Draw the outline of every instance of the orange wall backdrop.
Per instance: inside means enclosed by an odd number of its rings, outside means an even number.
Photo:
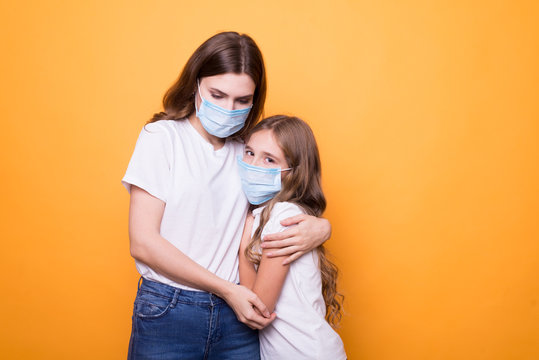
[[[333,226],[333,237],[328,244],[342,272],[340,286],[346,297],[346,313],[340,331],[350,359],[386,360],[419,359],[539,359],[539,198],[539,78],[538,1],[255,1],[48,1],[1,1],[0,6],[0,82],[1,236],[0,357],[6,359],[120,359],[126,356],[131,324],[131,314],[138,276],[129,254],[127,230],[128,195],[120,183],[142,124],[160,108],[161,98],[197,45],[220,30],[235,30],[252,35],[263,50],[270,79],[266,114],[284,113],[299,115],[311,124],[321,148],[329,217]]]

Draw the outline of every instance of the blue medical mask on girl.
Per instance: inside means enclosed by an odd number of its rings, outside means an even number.
[[[197,79],[198,91],[201,99],[201,103],[198,109],[196,107],[196,98],[195,103],[196,115],[200,120],[203,127],[208,133],[219,138],[225,138],[237,132],[243,127],[253,105],[252,104],[248,107],[244,109],[232,110],[228,110],[210,102],[202,97],[198,80]]]
[[[242,188],[249,202],[254,205],[259,205],[273,198],[281,189],[281,172],[284,171],[291,170],[292,168],[283,169],[277,168],[270,168],[260,167],[248,164],[243,161],[241,156],[237,156],[237,160],[240,178],[241,178]]]

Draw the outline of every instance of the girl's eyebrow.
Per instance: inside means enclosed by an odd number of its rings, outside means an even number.
[[[277,157],[273,154],[265,151],[261,151],[260,154],[264,156],[268,156],[274,158],[275,158]],[[245,146],[245,150],[253,151],[253,150],[250,146],[246,145]]]
[[[277,157],[271,153],[269,153],[264,151],[263,150],[262,155],[267,156],[273,158],[275,158],[276,160]]]

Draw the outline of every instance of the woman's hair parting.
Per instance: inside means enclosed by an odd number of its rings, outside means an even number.
[[[258,123],[247,136],[246,143],[252,134],[262,130],[270,130],[282,151],[291,170],[283,172],[281,191],[272,199],[268,202],[261,214],[260,225],[256,230],[251,242],[244,252],[251,263],[260,264],[260,253],[261,233],[270,216],[274,205],[279,202],[289,202],[294,203],[301,207],[308,215],[321,216],[326,207],[326,201],[321,186],[321,166],[318,148],[313,132],[307,124],[299,118],[282,115],[277,115],[265,119]],[[319,259],[319,264],[322,280],[322,291],[326,306],[326,320],[336,328],[341,318],[343,295],[337,291],[338,268],[327,258],[326,250],[322,245],[317,248]]]
[[[245,34],[239,34],[235,32],[223,32],[215,35],[204,42],[190,57],[177,80],[168,90],[164,96],[163,101],[164,111],[155,114],[149,123],[160,120],[179,120],[187,117],[195,111],[194,101],[197,88],[197,79],[228,73],[241,74],[245,73],[251,77],[255,84],[255,90],[252,107],[244,127],[233,136],[242,137],[251,130],[258,120],[262,113],[266,95],[266,73],[262,53],[252,38]]]

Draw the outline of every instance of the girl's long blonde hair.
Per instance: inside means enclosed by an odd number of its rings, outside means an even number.
[[[258,123],[248,135],[245,140],[246,144],[252,134],[262,130],[270,130],[282,151],[291,170],[284,172],[282,178],[282,187],[280,192],[268,202],[261,213],[260,224],[256,230],[250,244],[245,251],[246,257],[252,262],[258,265],[260,261],[260,253],[261,233],[269,218],[274,205],[279,202],[289,202],[294,203],[301,207],[308,215],[321,216],[326,206],[326,201],[321,186],[321,167],[319,153],[315,138],[309,126],[299,118],[282,115],[277,115],[265,119]],[[337,286],[338,269],[327,257],[325,248],[321,245],[317,249],[322,282],[322,292],[326,306],[326,321],[336,328],[341,318],[343,295],[337,291]]]

